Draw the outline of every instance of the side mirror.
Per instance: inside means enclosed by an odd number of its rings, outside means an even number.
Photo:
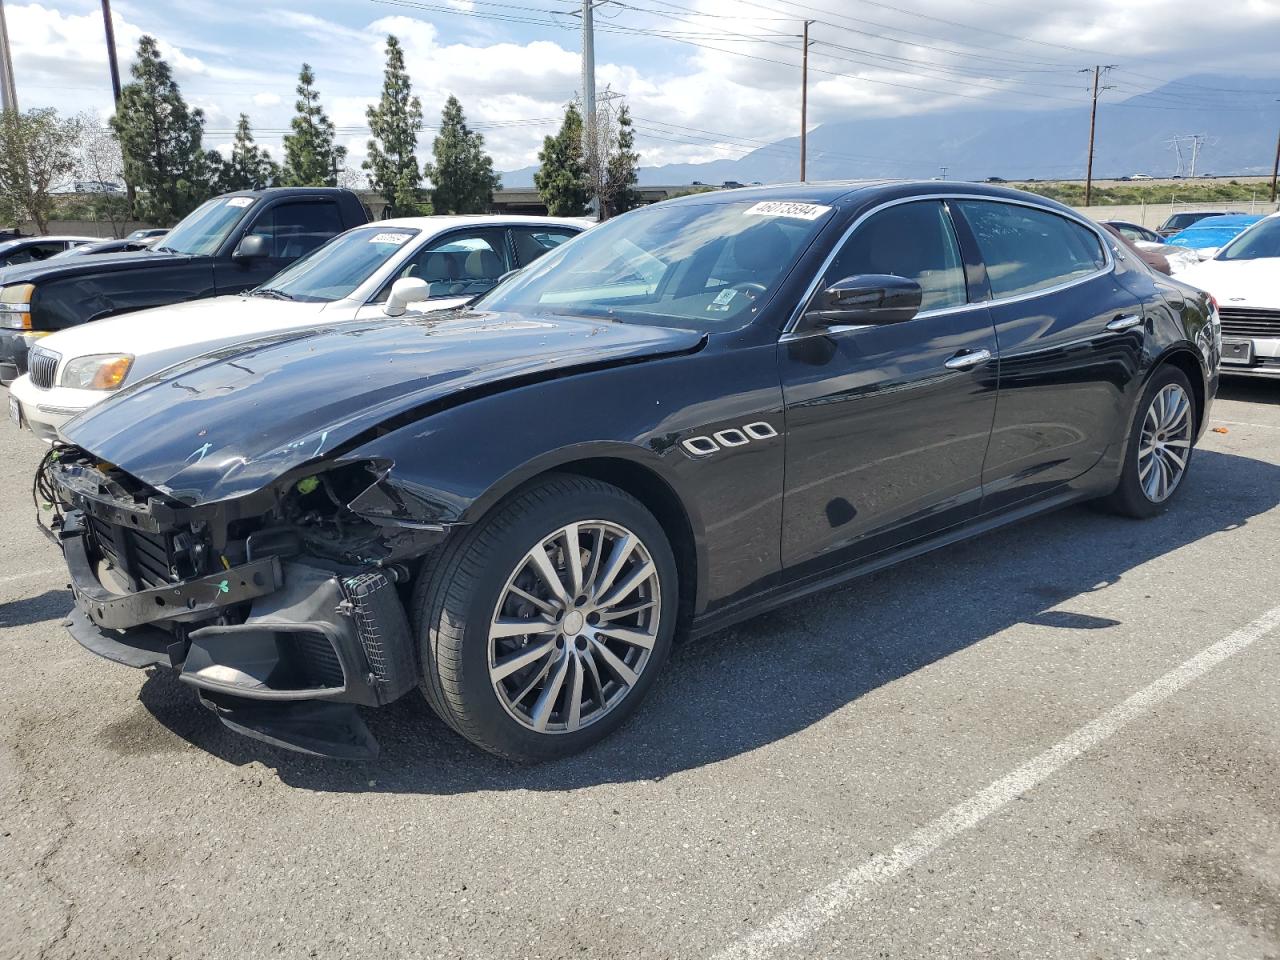
[[[892,275],[867,274],[849,277],[839,281],[817,295],[804,315],[805,323],[810,329],[841,325],[878,325],[898,323],[912,319],[919,311],[922,301],[922,289],[916,281]]]
[[[239,242],[232,255],[233,259],[240,260],[246,260],[264,257],[268,255],[267,239],[259,234],[248,234]]]
[[[409,304],[429,299],[431,295],[431,285],[424,279],[413,277],[404,277],[394,282],[384,308],[384,313],[390,317],[398,317],[405,314]]]

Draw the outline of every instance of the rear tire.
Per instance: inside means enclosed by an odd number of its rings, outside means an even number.
[[[1165,511],[1181,490],[1190,464],[1197,424],[1193,390],[1187,376],[1177,367],[1166,365],[1159,368],[1148,381],[1137,406],[1119,483],[1114,491],[1099,502],[1107,509],[1118,514],[1141,519],[1155,516]]]
[[[678,606],[678,581],[673,553],[660,524],[639,501],[609,483],[567,474],[552,474],[513,494],[445,548],[418,580],[412,601],[421,654],[423,694],[436,713],[460,734],[485,750],[518,761],[546,760],[578,752],[608,735],[628,717],[651,687],[669,654]]]

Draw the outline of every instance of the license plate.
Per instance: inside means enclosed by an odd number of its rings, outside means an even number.
[[[1250,364],[1253,360],[1253,344],[1251,340],[1240,340],[1223,338],[1222,343],[1222,362],[1229,364]]]
[[[11,396],[8,398],[9,416],[14,424],[21,428],[22,422],[21,406],[19,401]]]

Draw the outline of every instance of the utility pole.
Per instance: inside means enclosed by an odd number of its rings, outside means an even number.
[[[101,4],[106,38],[107,52],[112,84],[114,102],[118,110],[121,95],[121,86],[112,15],[110,7],[110,0],[102,0]]]
[[[809,36],[809,30],[814,21],[810,20],[803,20],[801,114],[800,159],[800,181],[805,182],[807,178],[807,88],[808,58],[810,45]]]
[[[112,85],[115,110],[118,115],[122,94],[112,14],[109,0],[103,0],[101,2],[109,67]],[[122,169],[122,174],[125,181],[128,214],[130,221],[135,217],[136,195],[134,186]]]
[[[0,0],[0,107],[5,111],[18,111],[18,106],[12,61],[3,4],[3,0]]]
[[[1091,202],[1096,125],[1097,109],[1100,90],[1111,89],[1107,87],[1100,87],[1100,81],[1103,74],[1113,69],[1116,65],[1096,65],[1093,69],[1092,102],[1087,163],[1085,203],[1085,207],[1090,206]],[[1088,69],[1080,71],[1087,73]]]
[[[1275,203],[1277,199],[1277,181],[1280,176],[1280,134],[1278,134],[1275,160],[1273,166],[1273,173],[1271,181],[1270,202]],[[1275,102],[1280,103],[1280,98]]]
[[[600,190],[598,165],[596,155],[598,151],[597,112],[595,85],[593,10],[598,0],[582,0],[582,33],[581,37],[582,51],[582,82],[584,117],[583,143],[584,155],[592,181],[592,212],[600,214],[599,194]]]

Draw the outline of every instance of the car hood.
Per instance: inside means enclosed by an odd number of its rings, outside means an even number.
[[[560,316],[451,312],[438,317],[350,322],[287,334],[191,360],[89,409],[60,430],[66,439],[159,490],[192,505],[251,494],[292,468],[326,457],[389,419],[425,416],[440,406],[465,399],[466,394],[556,377],[570,371],[596,368],[697,350],[704,341],[702,334],[683,330]],[[466,455],[464,451],[441,451],[444,456]]]
[[[0,269],[0,284],[39,282],[85,275],[152,268],[166,264],[193,259],[186,255],[167,253],[146,250],[134,252],[96,254],[65,258],[52,258],[41,261],[7,267]]]
[[[193,353],[205,352],[201,345],[214,345],[231,340],[237,341],[268,334],[274,331],[317,322],[328,303],[289,302],[265,298],[235,295],[179,303],[102,319],[54,333],[40,341],[41,347],[58,353],[65,359],[96,354],[127,353],[138,357],[135,367],[145,366],[143,359],[149,355],[164,353],[179,347],[191,347]]]
[[[1179,273],[1179,279],[1202,289],[1214,296],[1221,308],[1242,307],[1280,309],[1280,258],[1261,258],[1252,260],[1208,260]]]

